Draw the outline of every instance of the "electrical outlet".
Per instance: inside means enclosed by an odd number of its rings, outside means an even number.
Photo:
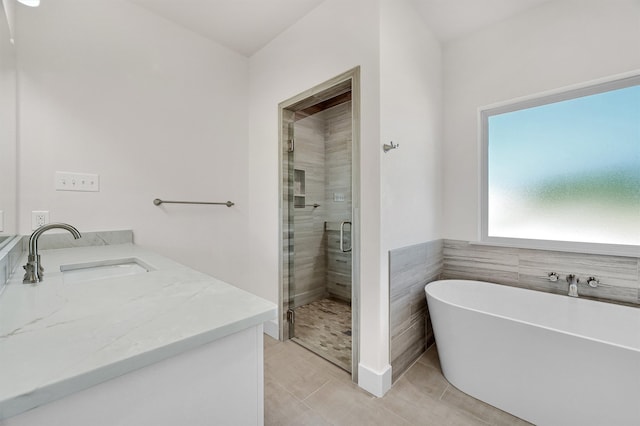
[[[49,223],[49,211],[32,211],[32,230],[35,230],[44,225]]]
[[[55,189],[58,191],[71,191],[94,192],[99,192],[99,175],[95,174],[83,173],[61,172],[55,172]]]

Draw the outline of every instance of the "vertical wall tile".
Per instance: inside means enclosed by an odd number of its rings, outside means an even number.
[[[285,337],[289,335],[289,324],[286,319],[292,297],[290,294],[290,286],[292,279],[289,268],[289,262],[293,253],[293,227],[288,221],[288,215],[287,213],[282,228],[282,236],[283,252],[281,268],[283,272],[283,281],[282,292],[283,306],[280,312],[280,317],[281,331]],[[294,187],[288,183],[294,181],[294,169],[290,154],[286,143],[282,143],[281,150],[282,183],[282,198],[281,203],[282,211],[289,211],[289,201],[293,198]],[[286,141],[289,136],[289,126],[293,125],[295,114],[291,111],[285,109],[282,110],[283,118],[281,125],[281,133]]]
[[[287,144],[282,144],[281,160],[283,173],[282,180],[283,191],[282,208],[294,214],[283,227],[283,290],[284,308],[281,315],[285,336],[288,332],[285,317],[290,303],[294,308],[328,296],[351,299],[351,288],[350,265],[347,272],[340,271],[340,280],[335,279],[328,267],[329,253],[325,225],[332,217],[339,221],[351,219],[351,169],[352,157],[351,153],[352,135],[351,102],[347,101],[321,111],[314,110],[295,112],[286,109],[282,111],[283,117],[281,132],[287,139],[292,128],[295,139],[295,150],[290,154]],[[333,192],[344,194],[344,199],[334,203]],[[334,287],[328,286],[330,277]],[[293,207],[295,201],[299,206]]]
[[[587,296],[626,302],[636,303],[638,296],[638,276],[637,271],[638,259],[629,257],[596,255],[540,250],[521,250],[519,257],[520,267],[520,282],[524,286],[532,289],[562,294],[566,294],[568,290],[568,284],[565,278],[569,274],[575,274],[583,285],[579,285],[579,294]],[[587,279],[592,276],[600,280],[598,288],[592,288],[586,285]],[[556,282],[549,282],[548,277],[548,272],[557,272],[560,276],[560,280]]]
[[[473,245],[466,241],[450,240],[444,240],[444,264],[443,279],[472,279],[516,286],[518,285],[518,253],[512,249],[506,250],[502,248],[480,245]]]
[[[638,258],[637,270],[638,274],[638,294],[637,301],[636,303],[640,304],[640,258]]]
[[[581,281],[578,294],[599,299],[629,303],[640,303],[640,259],[635,257],[597,255],[544,250],[522,249],[503,247],[494,247],[470,244],[466,241],[444,240],[444,267],[442,278],[465,279],[479,280],[522,287],[540,291],[562,294],[567,294],[568,286],[565,277],[569,274],[576,274]],[[586,281],[591,276],[596,277],[601,282],[597,288],[592,288],[586,285]],[[551,271],[560,274],[560,280],[556,282],[549,282],[548,275]]]
[[[400,376],[424,351],[428,341],[433,340],[426,334],[429,328],[428,312],[424,288],[427,283],[438,279],[443,267],[443,243],[441,239],[429,242],[393,250],[389,252],[390,318],[390,360],[392,367],[393,380]]]
[[[352,176],[352,102],[348,101],[332,107],[322,112],[325,121],[324,132],[326,162],[325,167],[325,182],[324,203],[326,211],[327,230],[326,234],[328,251],[327,256],[327,274],[326,278],[327,290],[331,297],[351,301],[352,279],[351,275],[352,263],[351,254],[341,252],[339,245],[339,224],[343,221],[352,221],[352,190],[351,186]],[[350,245],[350,227],[346,224],[344,234],[346,246]],[[341,194],[342,198],[336,201],[333,194]]]
[[[352,102],[348,101],[330,108],[322,112],[325,122],[324,130],[326,165],[324,203],[327,207],[326,220],[330,222],[338,222],[351,219],[352,203],[351,204],[352,192],[351,184],[352,172]],[[340,194],[344,195],[344,201],[334,201],[334,194]]]
[[[294,170],[303,171],[304,183],[297,195],[304,195],[304,206],[294,208],[294,221],[293,244],[295,248],[293,256],[295,292],[293,296],[295,307],[301,306],[323,298],[327,296],[326,283],[326,239],[324,235],[324,222],[327,208],[322,205],[325,193],[325,119],[323,113],[306,117],[295,122],[295,133]],[[319,208],[308,206],[315,203],[321,204]]]

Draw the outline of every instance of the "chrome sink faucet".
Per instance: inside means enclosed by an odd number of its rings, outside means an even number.
[[[75,239],[81,238],[80,232],[74,227],[68,224],[62,223],[51,223],[40,227],[32,233],[29,239],[29,252],[27,264],[23,267],[26,271],[23,279],[23,283],[36,283],[43,280],[44,274],[44,269],[41,263],[38,251],[38,239],[43,233],[51,229],[63,229],[69,231]]]
[[[574,274],[570,274],[566,276],[566,279],[569,284],[568,292],[568,296],[573,297],[579,297],[578,292],[578,288],[579,278],[577,278]]]

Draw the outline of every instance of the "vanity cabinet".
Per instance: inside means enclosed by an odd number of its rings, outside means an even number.
[[[263,425],[263,329],[261,324],[241,331],[194,349],[96,385],[17,415],[0,421],[2,426],[31,426],[36,425],[59,426],[78,426],[147,425],[162,426],[185,425]]]
[[[48,271],[45,280],[35,285],[23,285],[21,270],[14,272],[0,295],[0,348],[0,426],[45,425],[49,426],[174,425],[263,425],[263,323],[276,317],[275,304],[130,243],[40,250]],[[124,260],[148,267],[134,274],[112,275],[99,269],[79,279],[70,266],[116,264]],[[90,244],[91,232],[82,235]],[[22,254],[19,264],[26,263],[26,254]]]

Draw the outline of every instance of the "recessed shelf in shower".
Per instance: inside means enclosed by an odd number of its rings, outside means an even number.
[[[305,175],[305,171],[300,169],[294,169],[294,208],[304,208],[306,203],[306,192]]]

